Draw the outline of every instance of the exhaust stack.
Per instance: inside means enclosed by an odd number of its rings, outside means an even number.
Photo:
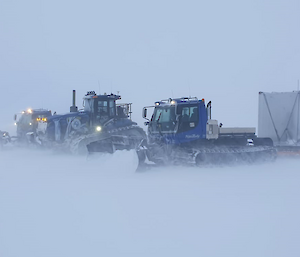
[[[76,92],[77,91],[73,90],[73,104],[70,108],[70,112],[77,112],[78,110],[78,108],[75,104]]]

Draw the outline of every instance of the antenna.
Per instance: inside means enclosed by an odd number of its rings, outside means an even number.
[[[298,80],[297,91],[299,91],[299,78]]]

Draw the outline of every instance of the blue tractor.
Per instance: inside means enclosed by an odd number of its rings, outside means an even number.
[[[118,95],[112,94],[97,95],[94,91],[87,92],[83,99],[83,109],[79,111],[75,103],[75,90],[73,90],[73,104],[70,108],[70,112],[66,114],[62,115],[55,114],[47,119],[45,128],[39,137],[43,145],[56,149],[61,149],[76,154],[84,154],[98,152],[105,152],[112,153],[118,150],[124,150],[137,149],[142,140],[146,137],[144,130],[131,120],[131,104],[116,104],[122,98]],[[40,127],[43,127],[45,121],[40,121]]]
[[[211,101],[206,106],[204,99],[199,100],[195,97],[183,97],[181,98],[163,100],[156,102],[154,106],[143,107],[143,118],[147,119],[145,123],[148,127],[148,138],[142,143],[143,151],[150,161],[160,164],[168,164],[166,163],[179,164],[186,163],[199,165],[203,165],[230,162],[235,162],[240,160],[253,162],[259,159],[275,159],[276,153],[271,138],[258,138],[255,134],[255,128],[225,128],[215,120],[211,119]],[[151,118],[147,118],[147,109],[154,108]]]

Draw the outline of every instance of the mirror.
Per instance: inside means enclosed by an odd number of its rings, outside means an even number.
[[[14,118],[15,122],[17,119],[17,115],[15,113]]]
[[[145,118],[146,120],[147,116],[147,108],[143,108],[143,118]]]

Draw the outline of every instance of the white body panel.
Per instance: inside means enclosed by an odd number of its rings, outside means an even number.
[[[217,139],[218,137],[219,132],[218,127],[218,122],[217,120],[213,120],[209,119],[207,122],[206,129],[206,138],[209,139]]]
[[[259,102],[258,125],[258,137],[270,137],[273,141],[275,145],[300,145],[299,141],[300,137],[300,126],[299,122],[300,118],[299,114],[300,100],[300,94],[299,90],[294,92],[271,93],[259,92]]]
[[[224,127],[220,127],[219,129],[219,133],[222,134],[254,134],[256,133],[256,129],[253,127],[231,127],[233,128],[227,127],[229,128]]]

